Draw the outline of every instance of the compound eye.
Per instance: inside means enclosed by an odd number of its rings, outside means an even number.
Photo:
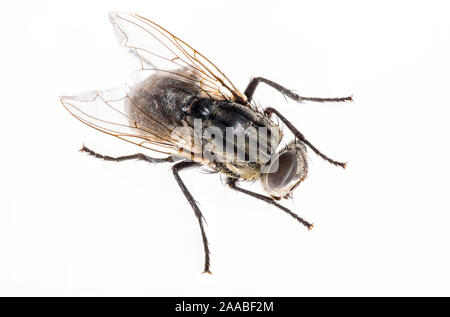
[[[296,177],[298,166],[297,157],[295,153],[290,151],[282,154],[278,157],[278,169],[276,169],[276,162],[271,166],[269,174],[267,176],[267,184],[270,189],[275,191],[283,188],[290,184],[292,180]]]

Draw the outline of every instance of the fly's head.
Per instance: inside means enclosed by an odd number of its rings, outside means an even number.
[[[263,187],[268,194],[275,199],[287,198],[291,198],[291,192],[306,178],[308,167],[305,145],[300,140],[295,140],[289,144],[284,148],[275,154],[273,158],[264,166],[261,175],[261,180]]]

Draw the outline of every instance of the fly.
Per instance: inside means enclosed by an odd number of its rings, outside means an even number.
[[[120,43],[132,54],[136,66],[132,74],[133,84],[107,91],[94,91],[73,96],[64,96],[60,98],[62,105],[78,120],[95,129],[154,152],[163,153],[164,157],[154,158],[141,153],[117,157],[103,155],[83,146],[81,151],[103,160],[110,161],[142,160],[152,164],[171,163],[173,176],[194,212],[199,224],[204,248],[204,272],[210,273],[210,252],[204,225],[204,218],[195,200],[180,177],[180,172],[190,168],[201,168],[223,175],[231,189],[266,202],[280,209],[311,230],[313,225],[277,202],[282,198],[290,198],[293,190],[305,179],[308,170],[307,147],[331,164],[345,168],[346,163],[336,161],[323,154],[305,138],[303,134],[283,115],[273,107],[261,109],[252,102],[255,91],[260,83],[270,86],[283,95],[298,102],[308,101],[319,102],[340,102],[351,101],[353,97],[327,98],[303,97],[273,81],[260,77],[253,78],[242,94],[233,84],[211,61],[180,39],[157,24],[137,14],[114,13],[109,16]],[[240,187],[239,182],[260,180],[267,196]],[[272,120],[275,115],[292,133],[295,139],[287,141],[277,121]]]

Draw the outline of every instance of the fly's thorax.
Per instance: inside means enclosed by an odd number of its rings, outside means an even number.
[[[292,192],[306,177],[308,169],[306,146],[300,140],[295,140],[289,144],[284,148],[274,155],[273,159],[264,166],[261,171],[261,180],[263,187],[268,194],[273,197],[278,199],[282,197],[289,198]]]
[[[210,100],[199,100],[191,107],[188,118],[190,118],[191,124],[196,120],[201,120],[202,130],[203,154],[209,158],[228,165],[227,168],[246,179],[249,177],[253,178],[258,175],[260,166],[266,164],[272,156],[274,151],[278,146],[282,137],[280,128],[261,113],[250,107],[224,101]]]

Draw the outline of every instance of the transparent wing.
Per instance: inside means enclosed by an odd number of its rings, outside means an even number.
[[[155,23],[137,14],[114,12],[110,14],[110,20],[121,45],[128,49],[130,53],[134,55],[137,64],[135,70],[133,78],[138,81],[142,81],[155,71],[166,72],[179,77],[181,80],[190,81],[207,95],[219,99],[223,99],[245,104],[247,99],[233,84],[224,73],[221,72],[211,61],[180,39],[172,34],[162,27]],[[185,73],[191,73],[195,75],[196,79],[192,79],[192,76],[187,77]]]
[[[193,146],[200,143],[194,142],[195,135],[193,129],[187,126],[181,127],[177,127],[171,126],[154,115],[134,104],[127,87],[125,87],[101,91],[92,91],[83,93],[73,96],[61,96],[60,100],[63,106],[77,119],[83,123],[97,130],[152,151],[172,155],[176,155],[188,157],[192,157],[193,153],[201,153],[201,149]],[[142,111],[140,117],[145,119],[138,121],[130,115],[128,110],[131,105],[135,111]]]

